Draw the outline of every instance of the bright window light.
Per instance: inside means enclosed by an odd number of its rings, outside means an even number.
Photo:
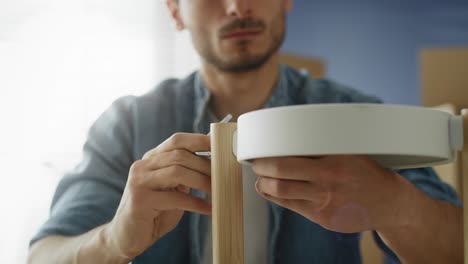
[[[48,215],[48,208],[57,183],[64,172],[72,168],[80,159],[82,146],[89,128],[93,121],[118,97],[130,94],[139,95],[154,87],[157,83],[168,77],[183,77],[198,67],[198,58],[191,45],[188,33],[177,33],[162,0],[138,0],[82,0],[78,1],[46,0],[0,1],[0,163],[2,170],[2,181],[0,195],[0,206],[2,214],[0,222],[0,254],[3,263],[25,263],[28,241]]]

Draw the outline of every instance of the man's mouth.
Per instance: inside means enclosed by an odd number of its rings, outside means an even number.
[[[233,39],[244,38],[248,38],[256,36],[260,34],[262,32],[259,30],[242,30],[244,31],[239,31],[231,32],[222,36],[223,39]]]

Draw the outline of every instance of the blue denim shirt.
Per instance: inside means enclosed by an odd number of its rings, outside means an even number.
[[[105,223],[111,221],[119,204],[127,179],[130,166],[136,160],[141,159],[145,152],[155,147],[176,132],[209,133],[209,123],[217,121],[209,108],[210,92],[204,85],[200,73],[196,72],[182,80],[168,79],[143,96],[128,96],[116,100],[109,109],[102,114],[90,129],[81,162],[60,181],[52,202],[50,217],[30,243],[32,243],[46,236],[54,234],[71,236],[78,235]],[[359,234],[343,234],[326,230],[298,214],[269,202],[269,243],[268,248],[269,264],[286,263],[291,264],[314,263],[341,263],[352,264],[361,262],[359,246]],[[291,105],[324,103],[381,102],[377,98],[365,95],[357,91],[328,80],[315,80],[307,73],[282,65],[277,84],[264,108]],[[199,263],[204,244],[207,216],[186,212],[178,226],[135,259],[132,263],[162,263],[166,264]],[[455,193],[449,186],[440,181],[431,168],[397,171],[424,192],[436,199],[446,200],[461,205]],[[382,242],[376,234],[376,240],[386,254],[390,262],[398,261],[394,255]],[[193,190],[194,195],[204,197],[202,193]]]

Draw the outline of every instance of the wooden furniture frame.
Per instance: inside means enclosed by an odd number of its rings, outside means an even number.
[[[233,135],[237,128],[237,123],[215,123],[211,125],[211,149],[212,191],[212,221],[213,253],[213,264],[244,264],[243,217],[243,201],[242,168],[233,153]]]
[[[212,179],[213,225],[213,264],[244,264],[243,220],[242,171],[241,166],[233,152],[233,135],[237,128],[237,123],[216,123],[211,125],[211,153]],[[464,109],[462,112],[464,123],[464,145],[463,158],[468,161],[468,109]],[[465,242],[464,246],[465,258],[465,264],[468,264],[468,210],[465,206],[464,211],[464,232]],[[468,180],[463,180],[462,192],[463,192],[464,202],[468,204]],[[468,167],[466,163],[463,169],[463,179],[468,179]]]
[[[462,114],[464,122],[464,146],[461,157],[462,159],[462,188],[464,208],[463,218],[464,232],[464,264],[468,264],[468,207],[465,205],[468,205],[468,109],[463,109]]]

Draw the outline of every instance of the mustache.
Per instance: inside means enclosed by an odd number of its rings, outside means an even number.
[[[252,18],[248,17],[250,18],[241,19],[237,19],[224,26],[220,29],[220,35],[223,36],[227,35],[238,30],[249,30],[249,29],[258,31],[262,31],[266,26],[264,22],[260,20],[256,20]]]

